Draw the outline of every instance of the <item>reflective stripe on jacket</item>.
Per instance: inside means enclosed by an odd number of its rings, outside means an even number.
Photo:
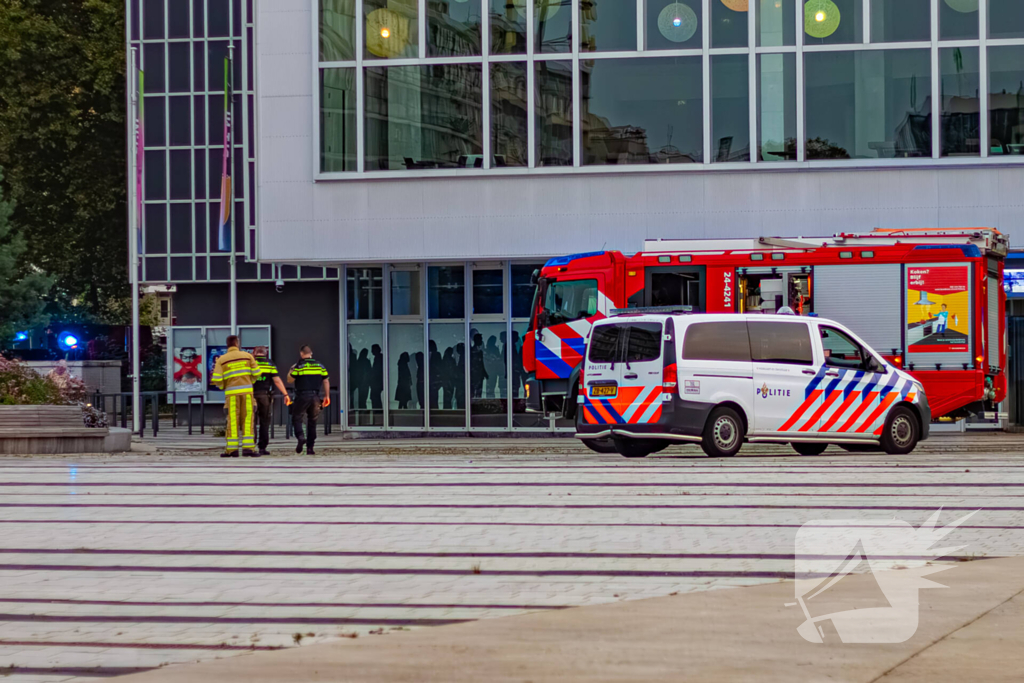
[[[241,350],[237,347],[230,347],[227,352],[217,358],[211,379],[214,384],[228,395],[245,392],[252,390],[254,379],[259,378],[262,372],[258,363],[252,355]]]

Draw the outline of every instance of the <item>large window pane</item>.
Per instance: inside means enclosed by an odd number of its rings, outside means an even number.
[[[861,0],[808,0],[804,5],[804,41],[805,45],[824,44],[858,43],[863,41],[863,16]]]
[[[589,165],[665,163],[689,163],[702,161],[703,155],[703,120],[701,59],[697,57],[596,60],[581,65],[582,131],[582,164]]]
[[[383,332],[381,324],[350,324],[347,329],[348,337],[348,426],[383,426],[383,377],[384,361],[382,348]]]
[[[527,46],[526,39],[527,27],[527,19],[524,4],[519,4],[505,0],[489,0],[490,26],[490,54],[525,54]]]
[[[325,172],[357,171],[356,106],[355,68],[351,68],[321,69],[320,79],[320,171]]]
[[[871,42],[882,42],[931,41],[930,21],[931,0],[871,0]]]
[[[464,322],[454,323],[429,324],[429,391],[430,427],[464,428],[466,424],[465,411],[465,359],[466,351]]]
[[[512,400],[512,427],[527,428],[548,427],[548,420],[541,413],[527,413],[526,408],[525,385],[526,374],[523,364],[523,347],[526,337],[531,333],[527,331],[528,322],[513,322],[512,328],[511,363],[511,381],[509,387],[509,395]]]
[[[391,270],[390,307],[392,316],[413,316],[420,315],[420,272],[416,270]]]
[[[319,0],[319,55],[320,61],[339,61],[355,59],[355,29],[356,25],[355,8],[355,0]]]
[[[380,320],[383,316],[382,279],[382,268],[347,268],[347,320]]]
[[[504,299],[504,271],[500,269],[479,269],[473,271],[473,279],[472,300],[474,316],[487,315],[502,315],[504,311],[503,303]]]
[[[748,14],[749,0],[711,0],[711,47],[717,48],[732,47],[746,47],[749,41],[748,36]]]
[[[465,317],[465,271],[464,266],[429,266],[428,271],[428,314],[431,319],[460,319]]]
[[[529,161],[527,95],[527,66],[523,63],[502,63],[490,64],[491,83],[491,141],[493,158],[492,167],[511,166],[527,166]]]
[[[1024,38],[1024,4],[1019,0],[988,0],[989,12],[989,38],[997,39]]]
[[[940,135],[942,156],[979,156],[980,150],[979,48],[947,48],[939,50],[939,59],[941,78],[941,120]]]
[[[507,427],[507,374],[506,347],[507,335],[505,323],[489,323],[487,324],[475,324],[471,327],[469,356],[471,399],[471,427]]]
[[[978,0],[939,0],[939,27],[940,39],[977,39],[979,35],[979,5]]]
[[[428,35],[427,52],[428,56],[464,56],[481,54],[481,5],[479,0],[447,0],[443,2],[428,2],[427,29]]]
[[[796,159],[796,78],[795,74],[796,54],[763,54],[758,56],[758,152],[760,161],[790,161]]]
[[[544,264],[539,263],[535,264],[512,264],[511,269],[511,310],[513,318],[527,319],[531,317],[533,309],[534,296],[536,288],[532,279],[534,271],[538,271]]]
[[[916,50],[879,50],[856,52],[806,53],[805,58],[807,159],[931,157],[930,88],[930,61],[928,49]]]
[[[580,0],[580,52],[607,51],[633,51],[637,50],[636,11],[635,3],[621,0]]]
[[[536,166],[571,166],[573,162],[572,131],[573,109],[571,61],[542,61],[535,64],[535,101],[536,113],[535,132]]]
[[[423,347],[423,324],[390,324],[388,328],[388,351],[389,427],[422,427],[424,423],[424,377],[425,367]]]
[[[711,86],[712,98],[711,127],[712,157],[715,162],[750,161],[749,89],[748,60],[747,55],[718,55],[711,58]]]
[[[572,29],[572,9],[571,0],[535,0],[534,15],[535,51],[539,53],[565,53],[571,51]],[[511,0],[518,10],[525,14],[527,0]]]
[[[363,6],[365,30],[365,58],[409,58],[418,56],[418,21],[417,0],[364,0]]]
[[[757,46],[762,47],[795,45],[795,36],[796,32],[795,23],[795,0],[757,0],[756,25]]]
[[[473,166],[482,149],[481,65],[477,64],[441,65],[366,68],[366,170],[421,169]]]
[[[698,49],[702,47],[702,31],[701,27],[702,11],[702,4],[700,0],[687,0],[683,2],[675,2],[663,0],[645,0],[645,49],[653,50],[660,49]]]
[[[1010,154],[1015,155],[1024,154],[1024,46],[988,47],[989,69],[990,155]]]

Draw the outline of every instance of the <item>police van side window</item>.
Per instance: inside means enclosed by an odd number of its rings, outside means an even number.
[[[610,363],[618,361],[619,345],[622,329],[619,325],[594,326],[589,343],[589,360],[594,363]]]
[[[715,322],[691,324],[687,327],[684,338],[683,357],[688,360],[699,360],[745,362],[751,362],[751,349],[746,322]]]
[[[808,326],[804,323],[747,321],[750,343],[750,352],[752,360],[756,362],[768,362],[801,365],[813,365],[813,350]]]
[[[867,356],[861,346],[846,334],[835,328],[824,326],[819,326],[826,366],[856,369],[866,369]]]

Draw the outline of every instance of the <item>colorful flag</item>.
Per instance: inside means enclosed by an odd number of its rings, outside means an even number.
[[[137,102],[135,127],[136,145],[136,204],[137,218],[136,222],[138,243],[141,247],[141,238],[143,215],[143,180],[144,158],[144,125],[143,121],[144,101],[144,72],[139,70],[137,76]]]
[[[231,109],[232,96],[231,77],[231,59],[227,56],[224,61],[224,148],[222,162],[222,175],[220,205],[219,242],[218,246],[220,251],[231,251],[232,241],[231,213],[233,200],[231,172],[232,132]]]

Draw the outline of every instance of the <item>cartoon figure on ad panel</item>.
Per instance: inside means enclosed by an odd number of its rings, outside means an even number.
[[[969,266],[932,266],[908,267],[907,316],[907,331],[908,352],[916,353],[968,352],[970,348],[970,311]]]

